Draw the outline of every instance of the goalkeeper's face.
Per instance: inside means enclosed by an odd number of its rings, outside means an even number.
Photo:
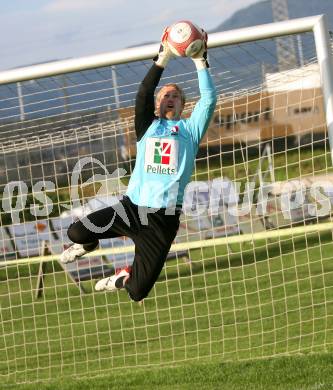
[[[172,120],[179,120],[184,107],[184,99],[181,91],[178,86],[170,85],[165,85],[159,92],[157,96],[156,103],[156,108],[157,114],[160,118]]]

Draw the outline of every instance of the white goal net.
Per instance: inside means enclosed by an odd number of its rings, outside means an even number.
[[[1,322],[0,331],[0,378],[6,384],[48,380],[61,376],[91,376],[122,368],[171,365],[195,360],[218,359],[222,361],[262,358],[290,354],[332,351],[333,329],[333,295],[332,232],[333,174],[327,127],[327,90],[323,91],[323,77],[329,77],[330,61],[324,64],[318,58],[318,44],[310,27],[306,29],[302,19],[299,33],[294,36],[297,62],[279,71],[275,37],[245,40],[246,29],[234,32],[233,44],[218,43],[219,36],[212,34],[213,44],[209,51],[210,70],[218,93],[216,111],[198,153],[191,184],[186,193],[179,231],[164,268],[154,288],[141,305],[131,302],[124,291],[113,294],[93,292],[96,280],[133,260],[133,242],[125,237],[101,241],[99,249],[88,257],[65,267],[59,264],[59,254],[70,243],[65,231],[73,221],[92,211],[109,204],[124,193],[135,162],[134,101],[139,84],[152,63],[151,59],[129,61],[96,68],[35,78],[23,77],[0,84],[0,192],[1,196],[0,265]],[[188,116],[198,98],[197,76],[191,59],[173,59],[163,75],[161,83],[176,82],[183,88],[187,97],[184,116]]]

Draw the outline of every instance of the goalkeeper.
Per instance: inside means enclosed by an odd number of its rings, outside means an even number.
[[[132,266],[122,269],[112,276],[99,280],[94,287],[98,291],[115,291],[124,287],[133,301],[140,301],[146,297],[154,285],[164,265],[168,253],[177,233],[185,188],[190,180],[199,144],[207,129],[216,105],[216,92],[208,69],[207,54],[207,34],[203,31],[205,44],[201,51],[192,58],[197,70],[200,93],[200,97],[189,119],[180,119],[185,103],[185,97],[181,88],[175,84],[168,84],[162,87],[156,97],[156,106],[154,102],[154,94],[164,70],[172,55],[166,40],[169,29],[165,29],[158,55],[154,58],[154,62],[140,85],[136,98],[135,109],[135,128],[137,140],[137,152],[135,165],[126,194],[118,204],[94,212],[71,225],[68,230],[68,236],[74,244],[64,251],[61,256],[61,262],[66,263],[71,262],[97,247],[99,239],[127,236],[135,242],[135,254]],[[98,228],[91,230],[91,225]]]

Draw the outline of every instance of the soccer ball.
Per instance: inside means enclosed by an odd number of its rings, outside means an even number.
[[[189,21],[179,21],[170,26],[168,33],[167,40],[169,46],[171,51],[177,56],[187,57],[191,57],[199,52],[204,44],[204,39],[202,29],[197,26]]]

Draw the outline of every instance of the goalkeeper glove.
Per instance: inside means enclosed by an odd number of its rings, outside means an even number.
[[[200,51],[196,54],[192,56],[192,59],[195,64],[197,70],[206,69],[204,68],[209,68],[209,64],[207,58],[207,44],[208,36],[206,32],[202,29],[203,45]]]
[[[170,49],[167,42],[167,38],[169,31],[169,27],[165,27],[161,40],[160,48],[158,54],[152,59],[154,60],[156,65],[160,67],[165,68],[170,59],[174,56]]]

